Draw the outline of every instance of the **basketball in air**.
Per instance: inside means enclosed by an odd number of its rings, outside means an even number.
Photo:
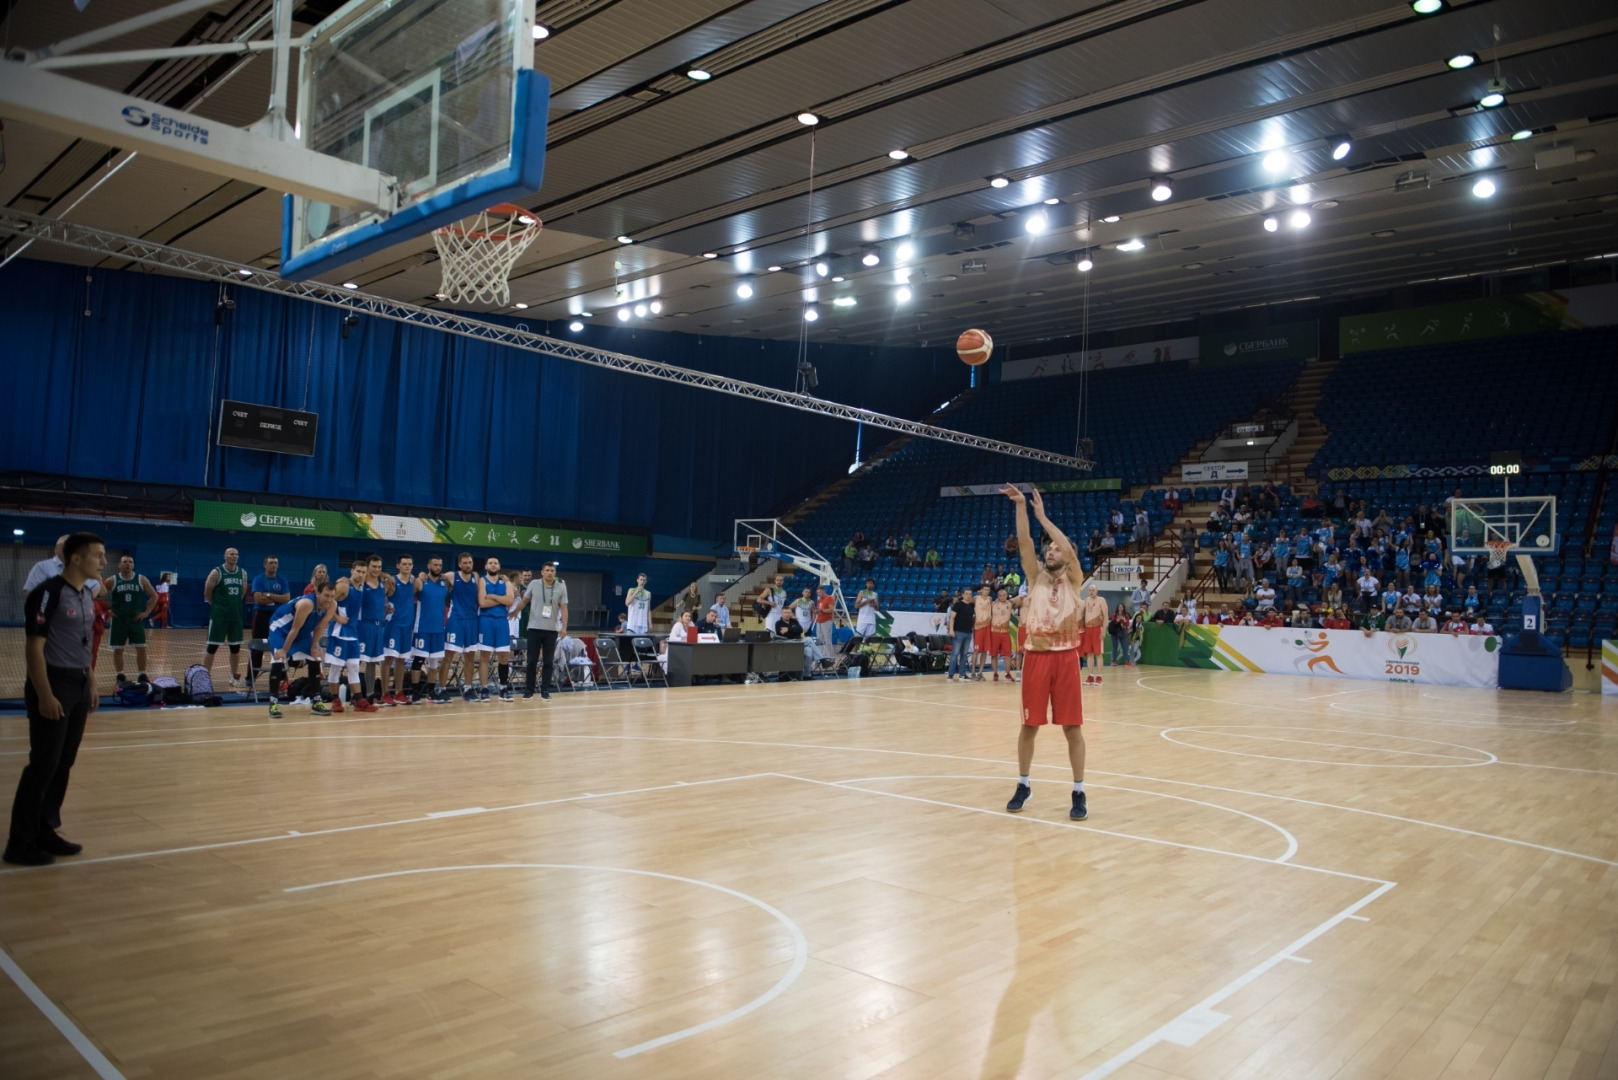
[[[961,360],[968,365],[977,366],[986,362],[990,357],[994,348],[991,336],[985,331],[978,329],[969,329],[961,334],[957,342],[957,352]]]

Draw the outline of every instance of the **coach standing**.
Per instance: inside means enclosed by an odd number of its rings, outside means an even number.
[[[548,700],[552,688],[555,654],[558,638],[566,633],[569,601],[566,582],[557,579],[557,569],[554,563],[548,561],[541,567],[540,576],[528,585],[517,610],[527,609],[529,613],[527,636],[526,678],[524,699],[532,698],[535,688],[536,665],[542,657],[543,663],[539,690],[542,700]]]
[[[89,713],[96,709],[98,700],[90,672],[95,615],[92,582],[98,581],[106,560],[104,543],[96,534],[81,532],[69,535],[63,543],[63,570],[32,590],[25,601],[27,679],[25,698],[29,724],[30,756],[18,784],[11,815],[9,838],[2,857],[7,862],[27,866],[48,865],[56,855],[75,855],[83,848],[62,838],[54,830]]]

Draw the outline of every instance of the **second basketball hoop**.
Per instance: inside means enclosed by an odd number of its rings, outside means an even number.
[[[434,230],[434,238],[442,266],[441,293],[451,303],[476,303],[504,306],[510,303],[509,276],[516,262],[542,229],[542,222],[528,211],[512,204],[498,204],[472,217]]]

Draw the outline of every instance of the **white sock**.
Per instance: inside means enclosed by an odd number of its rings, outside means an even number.
[[[1031,781],[1029,775],[1021,775],[1019,778],[1019,784],[1023,786],[1027,786],[1031,787]]]
[[[1073,792],[1078,793],[1084,793],[1084,781],[1076,781],[1073,785]]]

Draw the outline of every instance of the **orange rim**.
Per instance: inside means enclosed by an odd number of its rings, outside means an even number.
[[[543,223],[530,210],[510,203],[502,203],[486,208],[484,213],[501,215],[510,218],[530,218],[535,228],[543,228]],[[496,234],[464,229],[456,222],[442,227],[442,231],[454,233],[465,237],[496,242],[505,242],[517,238],[512,234]]]

